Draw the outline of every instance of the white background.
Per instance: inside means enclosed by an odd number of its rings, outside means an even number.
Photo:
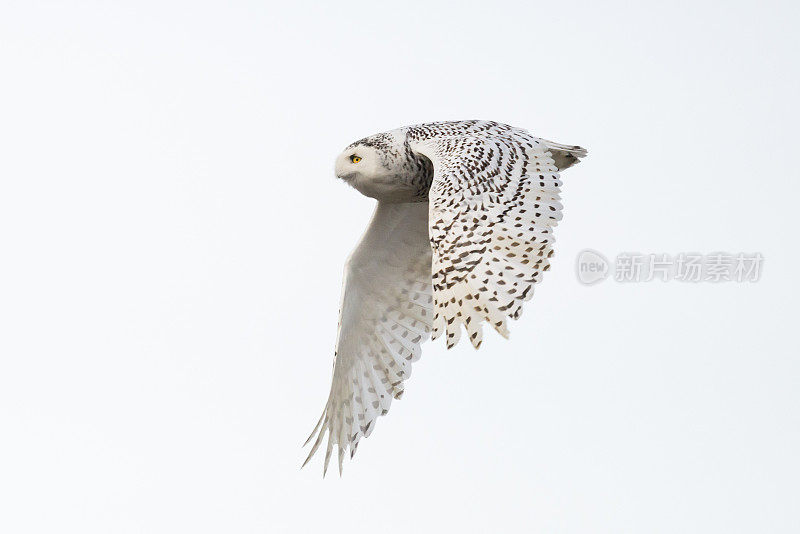
[[[787,533],[800,531],[800,416],[798,318],[798,10],[797,2],[362,2],[299,3],[235,2],[5,2],[0,7],[0,530],[9,533],[342,532]],[[321,479],[321,457],[301,471],[302,442],[322,411],[329,385],[343,262],[367,223],[373,203],[333,178],[333,159],[346,144],[369,134],[421,121],[487,118],[525,127],[540,136],[589,148],[590,158],[564,174],[564,214],[554,266],[507,343],[492,332],[478,353],[464,343],[451,351],[429,343],[406,390],[343,473]],[[613,258],[618,252],[761,252],[765,258],[762,280],[751,284],[616,283],[582,286],[574,275],[576,253],[589,246]]]

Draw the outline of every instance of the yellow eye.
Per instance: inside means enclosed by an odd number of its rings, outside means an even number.
[[[360,157],[355,155],[351,155],[350,158],[352,163],[358,163],[363,159]]]

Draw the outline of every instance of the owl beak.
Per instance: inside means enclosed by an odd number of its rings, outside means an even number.
[[[347,155],[342,153],[337,159],[335,165],[335,174],[338,178],[346,181],[347,180],[353,177],[355,173],[350,166]]]

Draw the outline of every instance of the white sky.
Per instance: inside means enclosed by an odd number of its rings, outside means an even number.
[[[5,2],[0,7],[0,531],[11,533],[311,532],[786,533],[800,531],[800,405],[797,330],[798,256],[798,4],[794,2],[394,2],[270,3],[260,2]],[[343,472],[322,481],[320,457],[301,472],[302,443],[321,412],[329,385],[343,262],[367,223],[373,203],[333,178],[333,159],[347,143],[369,134],[417,122],[484,117],[528,128],[536,135],[589,148],[590,158],[564,174],[565,216],[552,269],[507,343],[492,333],[478,353],[464,343],[448,353],[441,342],[427,345],[405,392]],[[765,258],[762,280],[754,284],[578,284],[574,268],[577,253],[588,246],[612,257],[621,252],[761,252]]]

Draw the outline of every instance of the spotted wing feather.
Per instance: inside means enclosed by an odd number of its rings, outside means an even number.
[[[508,336],[507,317],[515,319],[521,315],[523,302],[531,299],[536,285],[550,266],[554,240],[553,229],[561,218],[559,164],[566,168],[587,154],[583,148],[558,144],[534,137],[525,131],[493,122],[469,121],[411,127],[408,134],[414,148],[433,162],[434,175],[429,197],[429,215],[430,237],[433,254],[432,273],[434,304],[433,339],[445,332],[448,348],[454,346],[460,338],[463,326],[473,346],[479,347],[482,340],[481,324],[485,320],[503,336]]]
[[[332,384],[323,414],[306,443],[314,442],[304,465],[317,451],[327,436],[324,472],[326,472],[332,453],[336,448],[340,474],[344,457],[348,449],[352,458],[361,439],[370,435],[379,417],[387,413],[393,399],[399,399],[403,393],[403,382],[410,377],[412,363],[421,356],[420,344],[430,336],[433,313],[431,281],[431,250],[428,237],[427,202],[403,204],[378,204],[368,229],[346,264]]]

